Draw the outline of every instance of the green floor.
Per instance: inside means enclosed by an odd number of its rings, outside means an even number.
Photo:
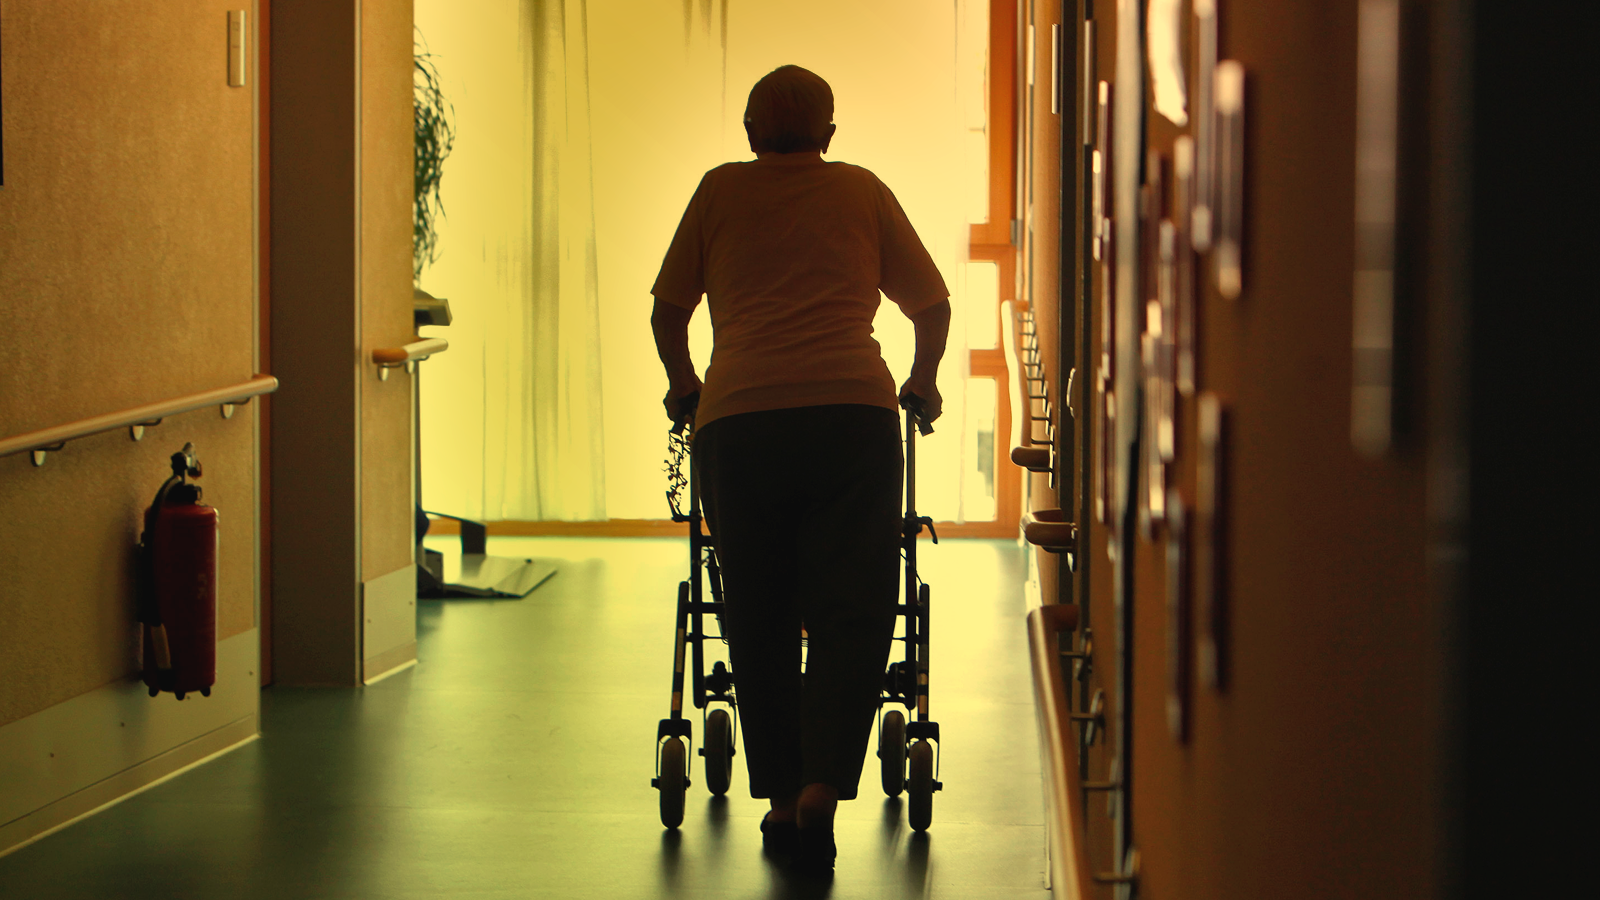
[[[836,898],[1044,898],[1041,797],[1020,588],[1022,555],[1012,542],[953,541],[923,548],[923,576],[933,587],[932,703],[943,732],[942,792],[936,796],[933,828],[925,837],[911,834],[899,802],[885,800],[869,767],[859,799],[840,807],[838,873],[830,891],[792,883],[761,855],[757,823],[765,805],[747,797],[742,769],[725,801],[705,794],[697,765],[685,823],[677,833],[660,828],[651,778],[654,726],[668,709],[672,600],[686,563],[685,541],[650,539],[494,539],[489,552],[561,559],[557,576],[522,601],[449,601],[420,603],[419,666],[365,689],[268,689],[262,694],[263,739],[1,859],[2,898],[738,898],[829,896]]]

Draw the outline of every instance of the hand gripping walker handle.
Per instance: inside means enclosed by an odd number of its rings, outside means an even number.
[[[700,391],[695,391],[679,399],[679,416],[674,419],[674,424],[671,433],[676,435],[682,433],[684,429],[694,418],[700,397]]]
[[[915,394],[907,394],[901,400],[901,406],[913,415],[919,432],[923,436],[928,436],[934,432],[932,424],[924,418],[926,401],[921,397]]]

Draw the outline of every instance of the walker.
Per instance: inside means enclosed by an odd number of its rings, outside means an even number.
[[[922,400],[912,395],[905,403],[905,511],[902,522],[902,554],[905,564],[903,597],[896,614],[904,619],[903,634],[893,639],[904,643],[905,659],[889,664],[878,706],[898,703],[915,712],[915,721],[908,723],[902,711],[893,708],[881,716],[878,734],[878,748],[884,793],[895,798],[904,791],[908,796],[907,822],[916,832],[924,832],[931,826],[933,793],[942,789],[935,750],[940,741],[939,724],[929,719],[929,623],[930,589],[917,573],[917,541],[924,525],[936,545],[938,541],[931,517],[917,515],[915,505],[917,431],[926,437],[934,428],[922,419]]]
[[[670,717],[658,721],[653,786],[659,791],[660,818],[664,827],[675,830],[682,823],[687,790],[690,786],[688,749],[692,742],[692,721],[683,717],[685,665],[691,663],[690,701],[702,714],[705,739],[696,753],[705,760],[705,780],[712,795],[724,795],[730,787],[736,750],[737,706],[734,676],[724,659],[715,660],[709,675],[705,673],[706,641],[726,642],[721,625],[724,600],[718,561],[711,535],[704,530],[697,474],[692,464],[693,413],[698,400],[697,393],[684,399],[686,413],[669,431],[668,499],[673,521],[689,525],[689,578],[678,584]],[[895,641],[905,642],[905,657],[889,665],[878,705],[898,703],[916,711],[916,721],[908,723],[899,709],[883,714],[877,730],[883,789],[890,798],[908,793],[908,820],[914,831],[925,831],[932,822],[932,794],[943,787],[936,777],[939,726],[928,717],[928,653],[929,587],[918,577],[916,543],[924,525],[937,544],[931,518],[915,513],[916,433],[932,434],[932,425],[922,420],[922,401],[911,397],[905,404],[905,513],[902,520],[902,555],[905,562],[905,595],[895,609],[905,623]],[[706,614],[716,619],[716,634],[706,631]],[[682,506],[687,489],[687,511]],[[711,600],[704,599],[708,586]]]
[[[725,641],[721,626],[724,603],[719,567],[710,534],[704,531],[697,473],[692,464],[693,414],[698,401],[698,393],[684,398],[685,414],[669,431],[668,500],[674,522],[689,524],[689,579],[678,584],[670,718],[659,720],[656,753],[656,775],[651,785],[659,790],[660,816],[663,826],[676,829],[682,822],[687,789],[690,785],[687,746],[692,743],[692,721],[683,717],[683,698],[686,650],[692,647],[691,701],[702,713],[705,739],[698,753],[705,761],[706,784],[713,795],[724,795],[730,787],[736,743],[737,702],[732,675],[725,660],[715,660],[709,677],[705,674],[706,640]],[[707,612],[715,617],[718,633],[709,635],[704,625]],[[688,489],[688,511],[682,509],[683,491]],[[708,582],[712,600],[703,600]]]

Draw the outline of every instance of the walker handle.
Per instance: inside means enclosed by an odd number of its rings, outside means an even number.
[[[913,393],[908,393],[901,398],[901,406],[912,414],[916,423],[918,430],[922,436],[928,436],[934,432],[932,424],[925,419],[925,399]]]
[[[679,407],[680,413],[679,417],[675,418],[671,433],[675,435],[681,434],[688,423],[694,418],[700,397],[700,392],[696,391],[679,398]]]

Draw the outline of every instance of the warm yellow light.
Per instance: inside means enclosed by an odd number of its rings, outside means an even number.
[[[948,419],[920,449],[925,476],[920,505],[940,519],[961,515],[961,472],[976,466],[965,451],[974,438],[964,426],[967,223],[986,208],[987,146],[982,129],[987,3],[960,0],[955,15],[917,0],[765,0],[759,3],[711,2],[709,15],[685,16],[683,4],[587,0],[587,22],[595,243],[598,261],[607,514],[618,519],[664,517],[662,465],[667,423],[659,403],[666,386],[648,327],[651,283],[684,207],[704,171],[724,162],[752,158],[740,123],[748,89],[760,76],[784,63],[803,65],[827,79],[835,90],[838,133],[827,157],[871,168],[894,191],[941,268],[954,295],[955,329],[941,378]],[[530,0],[416,0],[416,15],[458,114],[459,138],[441,190],[449,216],[440,228],[443,259],[423,276],[423,288],[451,299],[459,314],[450,331],[454,356],[424,373],[424,495],[460,499],[458,509],[472,515],[481,478],[469,471],[491,451],[478,436],[499,407],[480,403],[484,367],[518,363],[483,355],[484,335],[472,314],[474,304],[511,303],[525,275],[513,247],[530,215],[523,205],[537,202],[517,172],[516,155],[530,153],[520,33]],[[877,338],[897,379],[908,372],[914,343],[908,321],[887,301],[877,320]],[[691,327],[691,348],[702,370],[710,358],[711,335],[704,311]]]

